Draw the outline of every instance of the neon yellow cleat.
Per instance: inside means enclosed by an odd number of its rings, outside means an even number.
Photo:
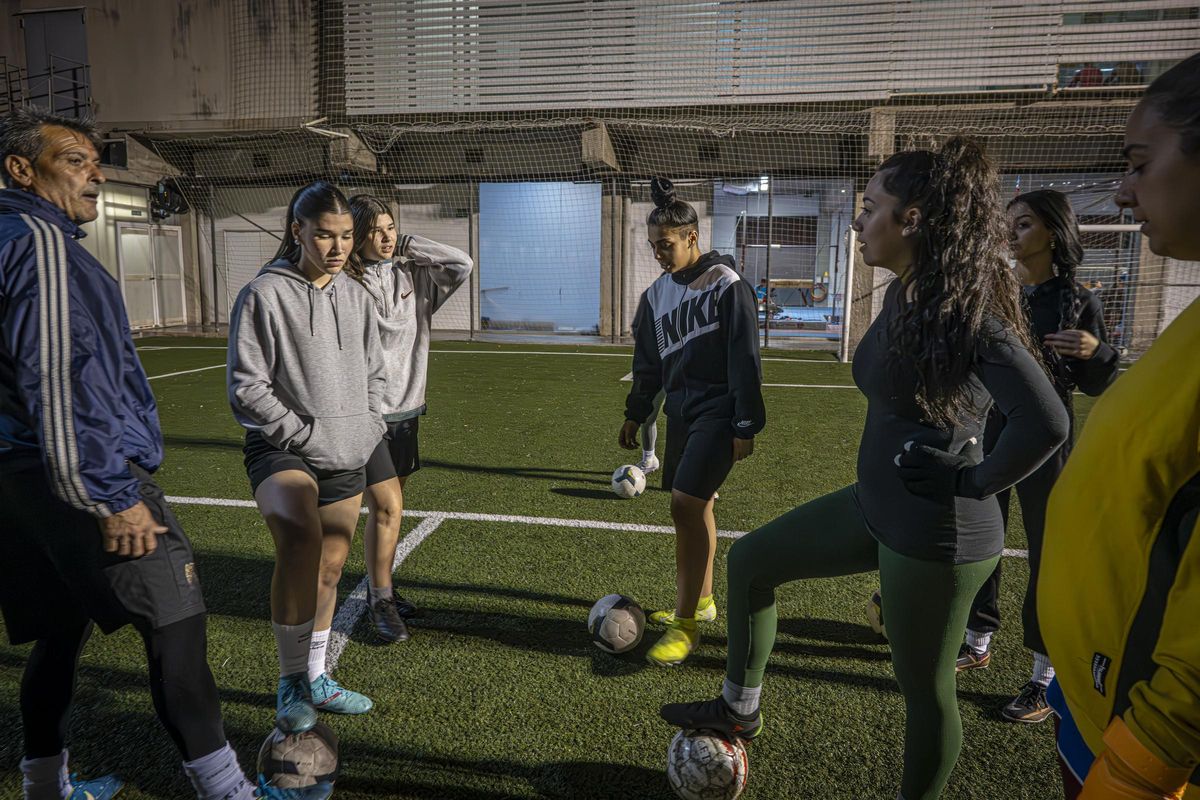
[[[648,651],[646,657],[649,662],[662,666],[674,666],[683,662],[699,644],[700,637],[694,620],[677,620],[669,622],[663,635]]]
[[[710,595],[701,599],[697,607],[695,619],[700,622],[711,622],[717,619],[717,611],[714,598]],[[676,617],[674,611],[661,610],[652,613],[649,618],[652,623],[667,625],[675,621]]]

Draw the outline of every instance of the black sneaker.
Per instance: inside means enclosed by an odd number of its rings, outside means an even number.
[[[1046,687],[1034,682],[1029,682],[1023,688],[1017,697],[1001,710],[1002,716],[1009,721],[1032,724],[1043,722],[1047,718],[1053,713],[1046,699]]]
[[[712,700],[699,702],[667,704],[660,709],[660,716],[668,723],[687,730],[711,730],[722,734],[729,738],[737,737],[748,742],[758,736],[762,729],[762,719],[761,712],[757,711],[750,717],[744,717],[733,711],[721,696]]]
[[[383,640],[389,643],[407,641],[410,635],[404,620],[398,612],[397,605],[394,599],[389,597],[379,600],[370,607],[370,615],[377,634]]]
[[[989,666],[991,658],[991,654],[990,650],[985,650],[983,654],[979,654],[969,645],[964,642],[961,646],[956,662],[956,672],[959,673],[966,671],[978,669],[985,669]]]
[[[393,597],[397,613],[404,619],[409,619],[421,616],[421,612],[419,608],[399,594],[397,590],[393,589]]]

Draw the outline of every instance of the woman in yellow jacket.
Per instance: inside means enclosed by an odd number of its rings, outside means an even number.
[[[1183,311],[1139,361],[1096,403],[1072,456],[1051,494],[1038,593],[1038,611],[1047,650],[1058,674],[1048,696],[1058,715],[1058,746],[1067,800],[1148,800],[1200,798],[1200,422],[1200,300]],[[1117,196],[1118,204],[1131,210],[1154,254],[1182,260],[1200,259],[1200,56],[1195,54],[1153,82],[1128,120],[1124,152],[1130,165]]]

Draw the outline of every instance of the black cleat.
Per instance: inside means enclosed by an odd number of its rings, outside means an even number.
[[[956,673],[961,673],[967,671],[981,669],[985,669],[989,666],[991,658],[991,651],[987,650],[983,654],[979,654],[969,645],[964,642],[960,647],[959,653],[956,662]]]
[[[422,616],[419,608],[399,594],[397,590],[393,589],[393,597],[395,604],[397,613],[404,619],[409,619]]]
[[[665,704],[660,710],[660,716],[670,724],[688,730],[711,730],[730,738],[736,737],[746,741],[756,738],[762,730],[763,723],[761,713],[757,711],[750,717],[744,717],[733,711],[721,696],[712,700],[688,703]]]
[[[1034,724],[1042,722],[1053,713],[1046,699],[1046,687],[1034,682],[1029,682],[1022,689],[1018,696],[1012,701],[1001,709],[1001,713],[1004,718],[1010,721],[1030,724]]]
[[[384,641],[390,643],[406,641],[411,637],[404,620],[398,612],[397,605],[394,598],[388,597],[378,601],[370,607],[370,615],[377,634]]]

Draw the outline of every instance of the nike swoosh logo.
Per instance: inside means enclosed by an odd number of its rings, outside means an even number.
[[[737,423],[737,427],[742,428],[750,427],[754,424],[753,421],[744,420]]]
[[[401,299],[405,299],[412,294],[414,290],[410,290],[408,293],[404,293],[401,295]]]

